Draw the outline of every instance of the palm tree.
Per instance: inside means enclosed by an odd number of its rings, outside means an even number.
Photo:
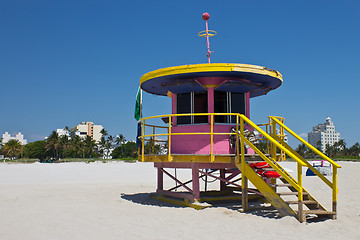
[[[125,137],[121,134],[120,134],[116,137],[115,142],[116,144],[121,145],[126,141]]]
[[[120,134],[116,137],[115,142],[116,144],[121,146],[121,149],[123,155],[123,148],[122,146],[125,141],[126,141],[125,137],[121,134]]]
[[[357,141],[354,145],[349,148],[349,155],[354,156],[359,156],[360,152],[360,145]]]
[[[105,153],[104,149],[105,151],[107,141],[106,140],[104,136],[103,135],[100,139],[100,141],[98,145],[99,145],[99,153],[103,155],[103,158],[105,158]]]
[[[102,135],[103,136],[107,136],[108,134],[108,132],[103,128],[100,132]]]
[[[21,152],[22,147],[19,141],[17,140],[10,140],[3,146],[2,150],[7,156],[11,156],[12,161],[13,160],[17,152]]]
[[[58,159],[58,149],[60,145],[59,137],[56,131],[53,131],[50,136],[49,136],[46,141],[48,143],[45,145],[46,151],[53,150],[54,154],[54,157],[57,161]]]
[[[76,154],[77,157],[80,152],[81,154],[81,138],[77,135],[76,135],[72,137],[70,141],[70,147]]]
[[[84,155],[86,155],[88,157],[92,157],[93,154],[96,146],[96,144],[95,140],[93,140],[90,136],[86,136],[86,137],[83,142],[84,144]]]
[[[66,158],[66,151],[70,146],[70,141],[67,135],[62,135],[59,139],[60,146],[63,148],[63,158]]]

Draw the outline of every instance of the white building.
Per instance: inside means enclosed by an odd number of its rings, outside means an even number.
[[[17,140],[19,141],[21,145],[26,145],[28,140],[24,139],[24,135],[20,132],[18,132],[13,138],[8,132],[4,132],[6,133],[2,135],[2,143],[4,144],[11,140]]]
[[[323,124],[319,124],[316,126],[314,126],[312,132],[308,133],[308,142],[312,145],[316,147],[317,147],[318,143],[319,141],[320,143],[321,151],[324,152],[325,150],[325,145],[328,144],[331,146],[335,143],[340,140],[340,133],[339,133],[335,131],[335,127],[330,117],[327,117],[325,123]]]
[[[89,136],[94,140],[97,142],[99,142],[102,136],[102,134],[100,133],[103,128],[102,125],[94,125],[94,123],[92,122],[80,122],[82,123],[70,129],[70,136],[74,136],[77,135],[82,138],[86,138],[84,137]]]
[[[59,137],[64,136],[65,135],[69,137],[69,131],[64,129],[57,129],[56,131]]]

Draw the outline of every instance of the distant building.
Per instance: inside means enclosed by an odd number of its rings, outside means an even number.
[[[316,147],[318,147],[318,143],[320,143],[320,147],[322,152],[326,151],[325,150],[325,145],[328,144],[331,146],[335,143],[340,140],[340,133],[339,133],[335,131],[335,127],[330,117],[326,117],[326,122],[323,124],[319,124],[316,126],[314,126],[312,132],[308,133],[308,142],[312,145]]]
[[[70,135],[71,137],[77,135],[82,138],[86,138],[84,137],[89,136],[94,140],[97,142],[99,142],[102,136],[102,134],[100,133],[103,128],[102,125],[96,125],[92,122],[80,122],[82,123],[70,129]]]
[[[4,144],[10,141],[11,140],[17,140],[19,141],[21,145],[26,145],[28,140],[24,139],[24,135],[20,132],[18,132],[13,138],[8,132],[4,132],[6,133],[2,135],[2,143]]]
[[[69,137],[69,131],[64,129],[57,129],[56,131],[59,137],[64,136],[65,135]]]

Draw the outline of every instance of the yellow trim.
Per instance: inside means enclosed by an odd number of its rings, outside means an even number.
[[[282,81],[282,75],[278,71],[269,69],[265,67],[253,65],[245,64],[218,63],[209,63],[205,64],[200,64],[186,65],[163,68],[149,72],[143,75],[140,79],[140,85],[145,82],[154,78],[174,75],[179,74],[191,73],[204,72],[246,72],[259,74],[266,75],[277,78]]]

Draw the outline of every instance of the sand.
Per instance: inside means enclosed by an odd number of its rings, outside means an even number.
[[[307,223],[300,223],[293,217],[277,218],[272,214],[256,211],[242,214],[235,209],[226,206],[197,210],[163,204],[149,198],[149,193],[154,192],[156,188],[156,170],[151,163],[95,162],[96,163],[26,164],[0,164],[0,240],[34,239],[38,240],[75,239],[83,240],[100,239],[238,239],[360,239],[360,206],[359,202],[360,192],[360,163],[346,162],[338,162],[343,166],[339,171],[339,186],[338,219]],[[304,186],[327,204],[331,204],[331,194],[327,186],[312,177],[304,177]],[[286,168],[295,169],[294,163],[285,163]]]

